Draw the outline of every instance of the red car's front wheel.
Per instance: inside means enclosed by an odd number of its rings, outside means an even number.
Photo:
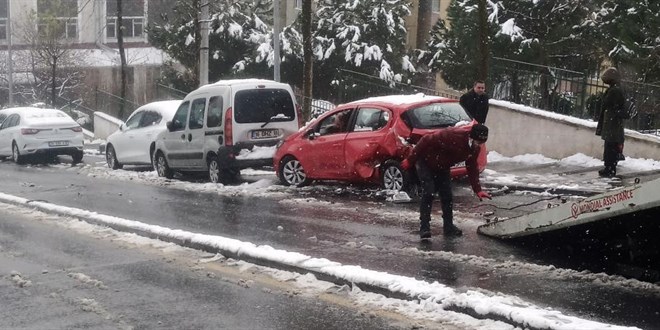
[[[407,171],[403,170],[400,166],[400,162],[393,160],[388,160],[382,165],[381,170],[381,185],[383,189],[399,191],[405,191],[409,188],[411,181],[410,175]]]
[[[291,156],[287,156],[281,161],[278,175],[280,180],[284,185],[291,186],[301,187],[308,184],[310,181],[307,176],[301,163],[295,158]]]

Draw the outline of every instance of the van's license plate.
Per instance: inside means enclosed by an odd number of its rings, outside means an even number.
[[[251,138],[254,139],[260,139],[275,138],[279,136],[279,130],[277,129],[267,129],[263,130],[255,130],[251,131]]]
[[[68,146],[68,141],[50,141],[52,142],[48,142],[49,147],[67,146]]]

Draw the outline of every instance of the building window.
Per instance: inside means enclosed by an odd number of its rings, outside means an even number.
[[[440,12],[440,1],[442,0],[433,0],[432,3],[432,12]]]
[[[122,1],[122,14],[123,36],[126,38],[138,38],[143,37],[145,21],[145,1],[143,0]],[[106,0],[106,36],[109,38],[117,38],[117,0]]]
[[[10,0],[0,0],[0,40],[2,40],[6,39],[7,35],[7,27],[8,7],[7,2]]]
[[[0,40],[5,40],[7,37],[7,19],[5,18],[0,18]]]
[[[48,0],[37,0],[38,25],[39,33],[43,35],[62,37],[68,39],[78,38],[77,25],[77,15],[78,13],[77,0],[60,0],[56,1]]]
[[[295,0],[295,9],[297,9],[301,10],[302,8],[302,4],[303,0]]]

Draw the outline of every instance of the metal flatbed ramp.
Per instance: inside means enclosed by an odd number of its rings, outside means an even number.
[[[548,233],[562,229],[569,229],[575,227],[582,229],[589,224],[595,225],[615,219],[620,222],[623,217],[634,217],[638,213],[647,213],[654,210],[660,211],[660,179],[641,183],[637,179],[634,184],[585,198],[579,201],[566,203],[552,208],[516,217],[493,222],[481,226],[477,229],[480,234],[505,239],[523,237],[537,234]],[[656,216],[644,217],[646,222],[650,221],[657,223],[651,227],[660,228],[660,217]]]

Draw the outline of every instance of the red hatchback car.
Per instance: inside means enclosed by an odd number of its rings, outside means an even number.
[[[341,105],[323,114],[299,131],[280,142],[274,156],[274,168],[283,185],[303,186],[314,180],[335,180],[351,182],[366,182],[379,183],[384,189],[399,190],[407,190],[415,179],[413,175],[402,170],[399,165],[401,160],[409,153],[415,143],[424,135],[436,130],[448,127],[464,125],[468,130],[474,122],[456,100],[440,97],[419,95],[397,95],[368,98]],[[459,177],[467,175],[467,170],[462,163],[451,169],[452,177]],[[479,170],[483,171],[486,165],[487,151],[483,147],[478,159]]]

